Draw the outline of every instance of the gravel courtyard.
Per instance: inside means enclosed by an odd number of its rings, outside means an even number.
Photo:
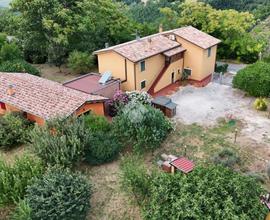
[[[252,105],[255,99],[250,97],[246,97],[244,93],[229,86],[216,83],[210,83],[209,85],[203,88],[198,88],[191,86],[182,87],[180,90],[171,96],[174,102],[178,104],[177,109],[177,114],[175,118],[186,124],[196,123],[205,126],[212,126],[216,124],[219,118],[225,118],[231,115],[236,119],[240,120],[243,124],[243,129],[241,130],[241,134],[260,144],[264,143],[269,146],[268,151],[270,148],[270,119],[267,118],[267,113],[254,110]]]

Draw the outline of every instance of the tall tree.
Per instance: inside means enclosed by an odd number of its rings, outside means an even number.
[[[12,4],[13,9],[19,11],[23,21],[20,27],[20,33],[19,37],[22,41],[24,48],[26,54],[34,54],[37,56],[48,56],[48,59],[59,65],[64,61],[62,58],[67,56],[68,53],[74,49],[86,51],[91,51],[104,46],[106,41],[112,44],[121,42],[128,39],[132,30],[129,20],[125,16],[123,10],[124,5],[116,3],[112,0],[45,0],[47,1],[34,0],[30,1],[26,0],[15,0]]]

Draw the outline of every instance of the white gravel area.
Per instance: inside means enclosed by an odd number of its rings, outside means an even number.
[[[211,83],[207,86],[202,88],[198,88],[191,86],[187,86],[182,88],[177,92],[171,96],[174,102],[178,104],[177,109],[177,114],[175,118],[186,124],[196,123],[205,126],[211,126],[216,124],[218,118],[225,118],[231,115],[235,118],[240,120],[244,123],[244,127],[241,132],[241,133],[258,142],[265,141],[270,143],[270,119],[267,118],[265,113],[259,112],[253,109],[252,105],[254,101],[254,98],[247,97],[240,91],[232,88],[231,86],[223,85],[216,83]]]

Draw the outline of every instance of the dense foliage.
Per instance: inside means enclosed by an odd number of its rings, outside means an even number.
[[[10,219],[13,220],[31,220],[31,209],[25,200],[20,200],[20,201],[17,205]]]
[[[6,114],[2,117],[0,117],[0,147],[7,149],[17,145],[25,143],[27,141],[29,132],[32,127],[31,125],[21,114],[17,113],[9,113],[11,114]]]
[[[237,58],[243,61],[248,62],[252,62],[257,60],[260,52],[262,51],[265,43],[255,39],[247,32],[255,25],[255,20],[253,15],[247,12],[238,12],[234,10],[217,10],[208,5],[201,3],[190,3],[185,3],[181,5],[181,9],[179,21],[179,25],[191,25],[222,40],[222,42],[219,48],[218,53],[221,58]]]
[[[18,60],[22,58],[22,53],[21,51],[15,43],[5,43],[0,49],[0,63],[3,62],[7,61],[11,61]]]
[[[82,160],[84,153],[84,149],[88,144],[89,140],[89,136],[83,118],[69,118],[71,119],[59,120],[54,120],[49,122],[43,126],[36,126],[31,135],[31,139],[33,150],[44,162],[48,164],[53,165],[71,166]]]
[[[46,1],[34,0],[30,2],[27,0],[14,0],[12,4],[13,9],[19,12],[19,16],[21,20],[18,36],[24,46],[24,51],[27,59],[31,58],[29,55],[39,57],[47,56],[50,62],[57,64],[59,66],[64,62],[69,52],[76,50],[81,51],[88,51],[92,52],[96,49],[104,47],[105,43],[116,44],[130,39],[130,34],[133,30],[133,24],[128,20],[123,11],[125,8],[123,5],[112,0],[79,0],[63,1],[59,0],[51,1]]]
[[[171,122],[165,117],[161,111],[154,108],[150,106],[135,102],[131,102],[126,105],[118,115],[114,118],[113,122],[114,130],[124,142],[130,144],[137,150],[147,150],[154,149],[160,146],[161,142],[166,138],[172,128]]]
[[[263,219],[267,213],[267,209],[260,203],[259,198],[264,192],[261,186],[252,178],[244,176],[222,166],[198,167],[191,173],[187,175],[180,173],[174,175],[157,172],[149,175],[138,161],[127,160],[124,166],[131,166],[133,170],[125,168],[122,173],[125,184],[132,188],[132,193],[137,193],[140,195],[135,195],[138,199],[144,198],[143,202],[139,201],[143,209],[143,213],[144,219],[158,220],[159,219],[213,219],[217,220],[226,219]]]
[[[147,92],[143,91],[133,91],[129,92],[126,92],[127,96],[129,101],[132,102],[140,103],[144,105],[150,105],[151,103],[152,97]]]
[[[94,64],[94,56],[92,55],[90,55],[86,52],[84,52],[74,51],[70,53],[68,59],[68,67],[72,69],[74,73],[84,74],[87,73],[93,68]]]
[[[11,204],[17,202],[25,196],[26,187],[32,183],[34,177],[40,177],[42,174],[44,169],[42,164],[40,160],[36,158],[33,158],[29,156],[24,156],[21,158],[16,158],[13,165],[8,164],[1,159],[0,162],[0,205]]]
[[[97,165],[105,163],[110,162],[117,158],[121,149],[121,145],[118,140],[116,136],[111,132],[109,131],[105,132],[101,131],[97,131],[97,132],[92,133],[90,139],[90,146],[88,146],[85,150],[85,159],[89,164],[93,165]]]
[[[27,62],[23,60],[16,60],[12,61],[8,61],[1,63],[0,64],[0,71],[2,72],[6,72],[23,73],[28,73],[30,74],[39,76],[40,75],[40,71],[36,68]]]
[[[59,220],[66,219],[70,220],[85,219],[90,206],[91,186],[87,180],[81,174],[77,173],[73,173],[70,171],[57,168],[52,168],[41,178],[36,180],[32,185],[27,188],[26,201],[31,210],[31,220],[38,220],[46,218],[52,220]]]
[[[270,15],[270,2],[267,0],[237,0],[239,1],[231,0],[225,0],[227,1],[221,0],[204,0],[204,2],[208,3],[214,7],[214,8],[221,9],[234,9],[238,11],[249,11],[253,13],[256,17],[261,19],[265,18]]]
[[[91,114],[84,116],[84,118],[85,126],[92,132],[98,132],[100,131],[107,132],[111,130],[111,125],[106,117],[93,114]]]
[[[248,66],[244,69],[239,71],[233,80],[233,86],[242,90],[248,93],[249,95],[259,97],[269,97],[270,95],[270,64],[268,63],[262,62],[258,62],[256,63]]]
[[[84,117],[84,119],[87,129],[89,129],[89,145],[85,149],[85,161],[92,165],[96,165],[105,163],[110,162],[117,158],[122,147],[121,143],[119,142],[117,137],[113,131],[110,122],[103,116],[99,116],[91,114]]]
[[[113,98],[108,101],[107,104],[109,107],[109,113],[111,117],[116,116],[117,112],[121,110],[129,101],[128,95],[120,90],[119,90],[114,94]]]

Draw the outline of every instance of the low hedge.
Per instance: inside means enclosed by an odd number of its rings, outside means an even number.
[[[237,88],[242,90],[248,93],[249,95],[257,97],[269,97],[270,95],[270,64],[265,62],[258,62],[256,63],[251,65],[239,71],[233,80],[233,84],[234,88]]]
[[[27,62],[23,60],[16,60],[12,61],[7,61],[0,63],[0,72],[5,72],[24,73],[28,73],[30,74],[39,76],[40,75],[40,71],[36,68]]]

